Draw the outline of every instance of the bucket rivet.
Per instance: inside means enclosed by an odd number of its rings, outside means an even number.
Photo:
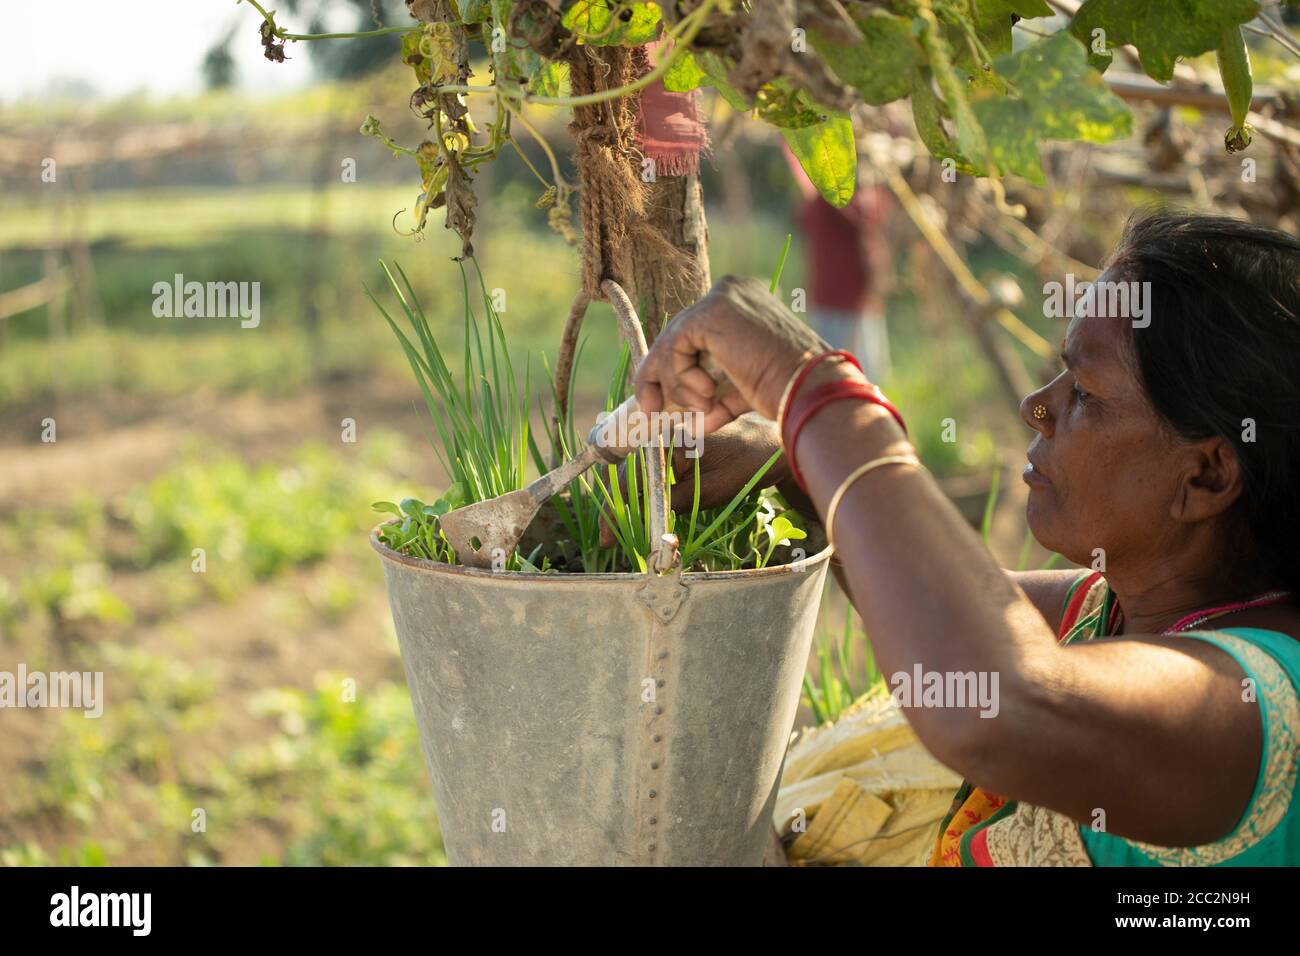
[[[648,793],[649,798],[653,798],[657,796],[657,790],[651,789]]]
[[[657,817],[653,816],[649,817],[649,822],[652,826],[653,825],[657,824]]]
[[[655,711],[656,715],[664,713],[663,712],[663,710],[662,706],[656,706]]]
[[[665,686],[666,682],[663,678],[656,681],[657,686],[661,688]]]
[[[660,742],[662,738],[660,734],[654,734],[652,740],[655,742]]]
[[[658,654],[658,659],[665,659],[668,655],[667,650],[661,650]]]
[[[650,769],[658,769],[659,765],[658,761],[652,761],[650,765]]]
[[[654,852],[657,848],[655,844],[650,844],[648,848],[650,852]]]

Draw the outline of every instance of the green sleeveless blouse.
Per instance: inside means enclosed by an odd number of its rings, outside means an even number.
[[[1161,847],[1095,831],[1087,824],[1078,824],[1085,850],[1095,866],[1300,866],[1300,794],[1297,767],[1300,760],[1300,641],[1276,631],[1253,628],[1226,628],[1214,631],[1188,631],[1180,636],[1213,644],[1234,658],[1250,681],[1249,687],[1260,707],[1264,741],[1258,773],[1252,799],[1232,832],[1216,842],[1193,847]],[[1113,607],[1113,595],[1102,579],[1092,586],[1105,588],[1104,597],[1079,619],[1061,643],[1088,640],[1103,635]],[[1076,590],[1089,575],[1084,575],[1072,586],[1066,600],[1067,607]]]

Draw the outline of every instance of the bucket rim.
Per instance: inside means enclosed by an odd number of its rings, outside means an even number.
[[[369,544],[382,560],[416,570],[434,574],[458,576],[470,579],[490,579],[496,581],[523,581],[576,584],[582,582],[597,582],[601,581],[625,583],[647,577],[643,572],[561,573],[546,574],[518,571],[496,571],[459,565],[450,565],[401,554],[381,542],[378,537],[379,530],[389,524],[396,523],[395,519],[378,523],[369,533]],[[686,571],[681,574],[682,581],[693,582],[716,580],[749,580],[788,575],[813,570],[830,560],[831,548],[824,545],[821,550],[802,559],[802,568],[796,572],[794,564],[783,564],[759,568],[719,571]]]

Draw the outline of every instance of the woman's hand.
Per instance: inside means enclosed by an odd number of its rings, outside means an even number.
[[[781,450],[780,436],[774,423],[751,412],[743,414],[704,439],[699,447],[700,485],[700,509],[707,509],[727,505],[774,453]],[[694,461],[686,456],[684,447],[676,447],[673,452],[673,465],[676,481],[671,490],[671,506],[677,512],[690,512],[694,498]],[[763,486],[777,485],[789,479],[789,470],[783,455],[775,461],[763,480]]]
[[[828,348],[806,324],[795,318],[761,281],[727,276],[717,281],[708,293],[666,325],[638,370],[635,382],[636,397],[643,411],[650,413],[663,409],[666,398],[690,410],[704,413],[704,433],[711,433],[751,410],[774,421],[785,387],[804,359]],[[717,385],[698,363],[699,352],[708,352],[735,388],[720,394]]]

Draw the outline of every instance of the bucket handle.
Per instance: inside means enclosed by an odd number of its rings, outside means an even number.
[[[647,588],[676,566],[675,584],[682,589],[671,603],[670,619],[685,598],[685,587],[681,583],[681,565],[677,536],[668,534],[668,464],[662,433],[646,455],[646,469],[650,489],[650,552],[646,557]],[[650,349],[636,309],[621,286],[610,277],[600,285],[619,319],[619,331],[631,354],[638,368]],[[658,617],[663,618],[664,601],[656,600],[651,608]]]

